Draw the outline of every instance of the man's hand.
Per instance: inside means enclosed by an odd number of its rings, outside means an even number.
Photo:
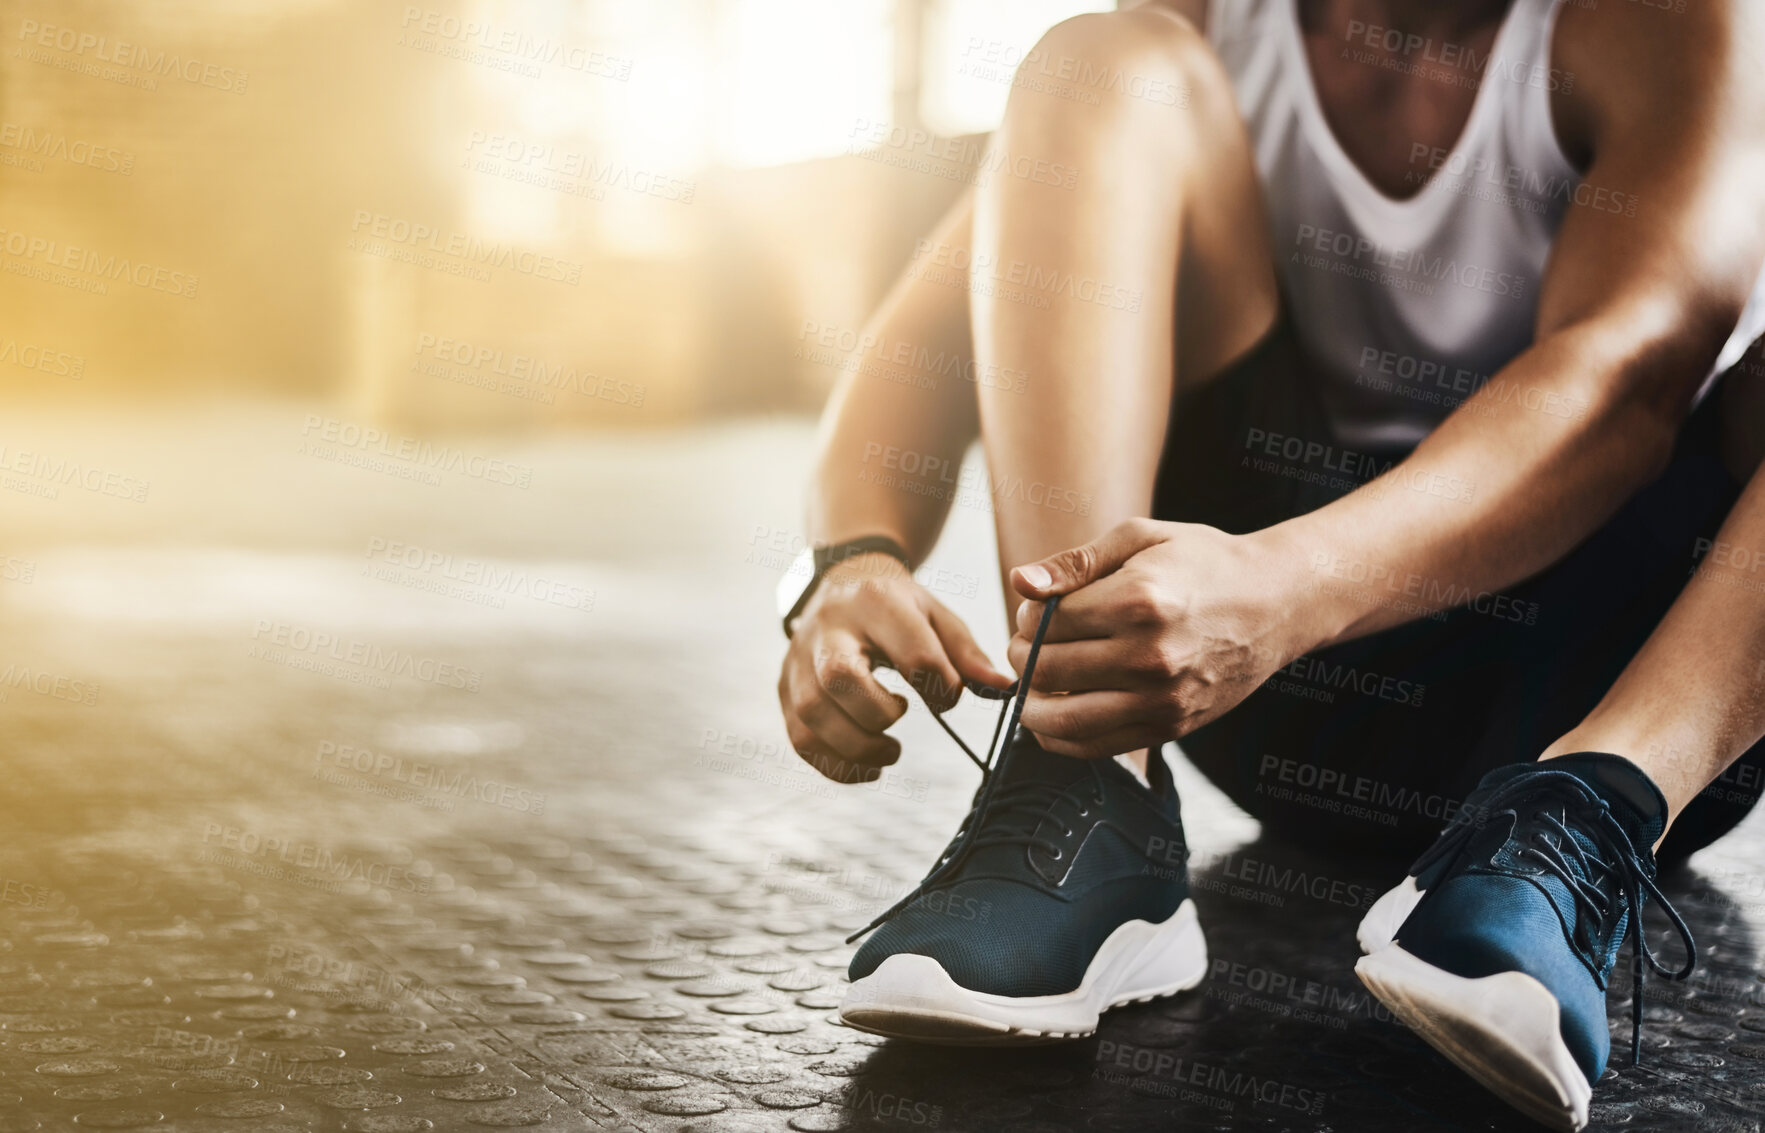
[[[884,660],[899,671],[933,709],[942,712],[957,703],[965,677],[1003,688],[1013,680],[993,667],[963,622],[927,592],[898,560],[883,554],[862,554],[846,560],[827,571],[797,620],[777,686],[792,748],[826,777],[844,783],[873,781],[899,757],[899,742],[883,733],[907,711],[907,700],[880,685],[871,668]]]
[[[1041,650],[1022,721],[1048,751],[1085,758],[1107,757],[1173,740],[1225,713],[1276,671],[1315,644],[1304,622],[1306,575],[1303,555],[1274,530],[1238,537],[1207,526],[1135,519],[1122,523],[1095,541],[1012,571],[1012,584],[1029,599],[1019,609],[1009,659],[1020,671],[1047,596],[1064,594]]]

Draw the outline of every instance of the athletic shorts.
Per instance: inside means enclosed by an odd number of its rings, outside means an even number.
[[[1445,599],[1455,606],[1356,641],[1316,651],[1281,669],[1236,708],[1179,741],[1185,755],[1275,838],[1334,851],[1410,858],[1426,847],[1488,770],[1536,757],[1593,709],[1670,607],[1695,566],[1700,540],[1713,539],[1741,491],[1717,455],[1716,398],[1711,397],[1688,419],[1668,469],[1563,560],[1528,581],[1495,592],[1468,593],[1441,580],[1394,576],[1378,562],[1313,561],[1311,586],[1357,593],[1400,610],[1420,611]],[[1283,324],[1217,380],[1176,400],[1155,493],[1154,516],[1242,533],[1265,528],[1339,498],[1407,454],[1347,449],[1334,437],[1291,329]],[[1757,802],[1765,779],[1764,742],[1737,762],[1675,821],[1660,860],[1680,859],[1732,829]],[[1443,481],[1391,489],[1428,491],[1447,500],[1472,488]]]

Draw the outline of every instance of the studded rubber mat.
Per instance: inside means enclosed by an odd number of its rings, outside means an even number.
[[[132,1129],[258,1133],[490,1129],[695,1131],[1504,1130],[1527,1126],[1393,1021],[1352,976],[1355,921],[1390,873],[1283,852],[1179,765],[1213,967],[1202,987],[1174,999],[1111,1013],[1094,1039],[1021,1051],[928,1048],[881,1040],[838,1025],[848,934],[916,881],[964,812],[975,774],[920,711],[903,723],[903,764],[867,789],[826,785],[784,749],[771,692],[780,646],[767,601],[778,567],[754,556],[753,511],[712,494],[696,541],[654,551],[638,538],[582,568],[597,586],[594,613],[576,621],[396,586],[364,569],[362,549],[388,529],[441,545],[463,508],[451,499],[385,516],[355,512],[342,492],[298,552],[90,548],[71,538],[26,548],[37,574],[0,604],[7,663],[94,685],[91,701],[55,695],[53,679],[6,686],[0,768],[0,1130]],[[1667,883],[1704,956],[1691,984],[1649,983],[1643,1065],[1630,1068],[1628,978],[1613,981],[1614,1067],[1594,1095],[1594,1129],[1758,1130],[1765,1107],[1765,991],[1759,953],[1765,830],[1756,817]],[[309,662],[281,626],[311,627],[466,668],[475,687]],[[603,506],[585,528],[641,532],[636,501]],[[560,465],[527,457],[562,483],[611,482],[607,469]],[[268,478],[243,488],[266,515],[285,516]],[[991,716],[972,704],[954,722],[984,738]]]

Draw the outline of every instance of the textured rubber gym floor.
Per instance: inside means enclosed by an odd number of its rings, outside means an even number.
[[[150,1128],[165,1130],[793,1130],[1510,1129],[1524,1124],[1391,1021],[1351,976],[1358,905],[1393,879],[1343,863],[1289,857],[1180,766],[1214,973],[1195,993],[1111,1015],[1095,1039],[1021,1053],[914,1048],[838,1026],[848,933],[918,878],[965,808],[975,774],[920,711],[906,721],[904,763],[872,790],[825,786],[785,750],[771,695],[779,647],[769,593],[793,543],[803,426],[757,426],[637,440],[553,441],[496,449],[533,468],[532,487],[406,480],[302,450],[304,409],[92,425],[43,416],[16,427],[46,449],[91,451],[154,482],[145,505],[78,491],[4,496],[12,577],[0,585],[5,839],[0,860],[0,1130]],[[1650,984],[1643,1067],[1618,1066],[1594,1097],[1595,1128],[1757,1130],[1765,1107],[1765,997],[1757,933],[1765,915],[1765,826],[1754,820],[1671,882],[1705,957],[1691,985]],[[992,642],[981,561],[987,516],[958,514],[939,582]],[[1612,994],[1615,1047],[1628,1044],[1628,987]],[[969,705],[956,723],[984,739],[988,710]]]

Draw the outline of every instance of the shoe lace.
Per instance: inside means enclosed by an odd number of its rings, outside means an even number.
[[[1576,924],[1572,930],[1560,909],[1556,909],[1565,937],[1603,987],[1599,951],[1609,928],[1627,916],[1627,931],[1632,947],[1632,1066],[1640,1063],[1645,968],[1670,981],[1689,979],[1697,963],[1696,943],[1688,926],[1655,882],[1653,871],[1605,800],[1579,778],[1564,772],[1544,771],[1496,787],[1476,806],[1464,806],[1433,846],[1411,868],[1414,877],[1446,855],[1457,857],[1491,815],[1512,815],[1515,820],[1512,836],[1523,843],[1514,857],[1533,863],[1561,881],[1575,906]],[[1647,897],[1653,897],[1683,941],[1687,960],[1678,970],[1668,970],[1649,947],[1641,925],[1641,911]],[[1527,806],[1543,793],[1561,804],[1558,811]],[[1580,831],[1594,847],[1574,837],[1566,820],[1573,809]]]
[[[950,875],[974,850],[991,845],[1020,844],[1039,846],[1059,860],[1060,844],[1037,833],[1044,817],[1051,817],[1057,801],[1071,798],[1068,790],[1051,784],[1030,782],[1001,787],[999,783],[1028,692],[1037,659],[1059,597],[1048,598],[1030,645],[1024,668],[1018,680],[1002,691],[970,680],[965,685],[980,698],[1004,701],[984,758],[976,754],[939,712],[932,716],[981,772],[981,780],[968,814],[952,839],[926,876],[910,891],[864,927],[845,939],[850,944],[882,924]],[[1089,811],[1083,804],[1074,802],[1081,817]],[[1062,824],[1063,833],[1070,835],[1073,829]]]

